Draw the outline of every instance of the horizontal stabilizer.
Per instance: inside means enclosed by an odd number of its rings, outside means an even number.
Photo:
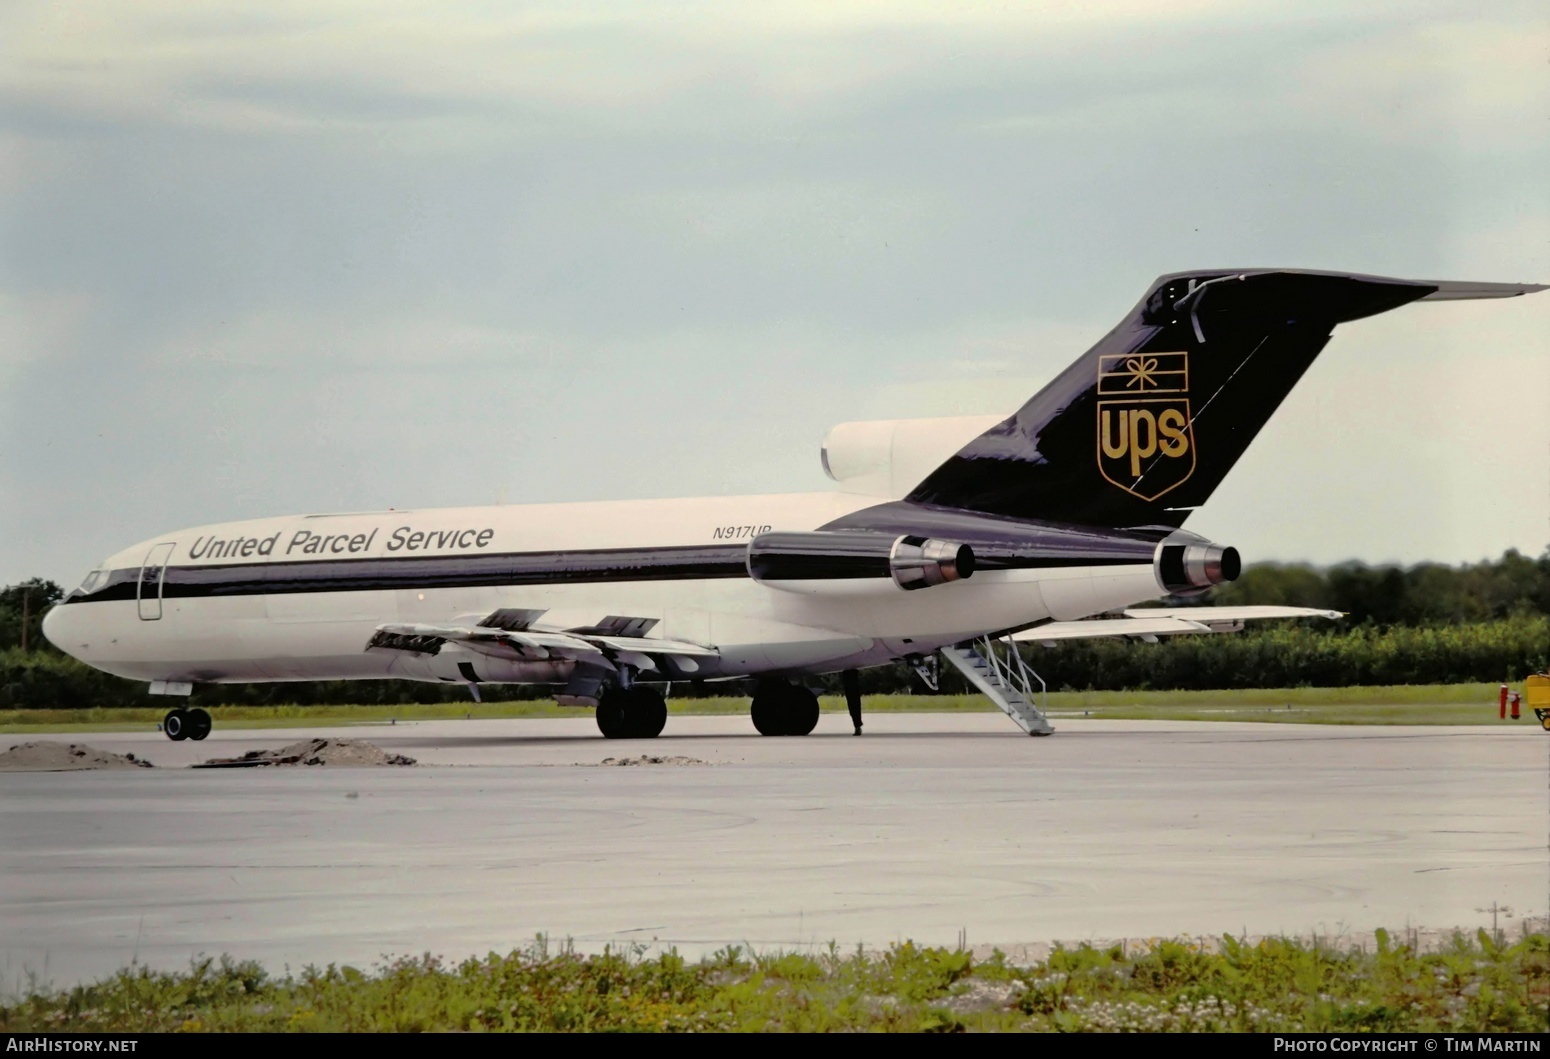
[[[1550,289],[1547,285],[1515,283],[1501,283],[1458,281],[1427,281],[1428,285],[1436,286],[1436,290],[1417,300],[1428,301],[1492,299],[1514,297]]]

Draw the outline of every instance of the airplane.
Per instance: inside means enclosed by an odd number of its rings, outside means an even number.
[[[1338,614],[1292,608],[1135,608],[1136,603],[1200,595],[1240,575],[1239,552],[1184,529],[1327,343],[1336,326],[1415,302],[1511,297],[1546,289],[1543,285],[1412,280],[1296,269],[1221,269],[1164,274],[1110,332],[1011,415],[844,423],[830,431],[820,455],[836,490],[820,493],[296,515],[199,526],[153,537],[108,557],[44,619],[44,633],[57,647],[93,667],[148,684],[151,694],[189,696],[195,683],[397,678],[468,686],[522,682],[554,686],[557,703],[592,709],[605,738],[653,738],[668,715],[661,684],[756,677],[749,714],[761,735],[807,735],[818,722],[818,700],[801,678],[839,672],[858,735],[862,731],[858,670],[905,660],[930,684],[944,658],[1032,736],[1052,732],[1034,672],[1016,646],[1086,636],[1157,636],[1234,630],[1250,619]],[[208,711],[174,706],[162,722],[170,739],[203,739],[212,727]]]

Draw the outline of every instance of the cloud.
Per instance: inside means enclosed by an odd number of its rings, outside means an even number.
[[[1248,99],[1255,96],[1254,79],[1305,36],[1371,33],[1373,38],[1311,61],[1300,80],[1311,113],[1323,114],[1333,93],[1347,116],[1375,106],[1385,129],[1394,94],[1424,103],[1444,94],[1472,115],[1486,107],[1530,108],[1522,79],[1539,43],[1515,24],[1466,23],[1412,27],[1419,13],[1335,4],[1258,4],[1251,12],[1222,0],[1163,5],[1130,1],[944,7],[936,4],[770,3],[732,9],[706,4],[505,5],[347,2],[224,5],[218,10],[162,1],[130,6],[100,0],[70,5],[18,4],[0,25],[10,40],[0,89],[14,108],[51,110],[111,122],[154,122],[279,135],[386,135],[406,149],[489,135],[567,137],[588,126],[646,135],[672,128],[737,136],[847,115],[880,94],[984,88],[988,80],[1136,86],[1156,97],[1170,93],[1162,77],[1196,85],[1237,52],[1264,53],[1260,63],[1241,63]],[[1037,127],[1047,116],[992,115],[986,127]],[[1199,121],[1198,111],[1165,109],[1175,120]]]
[[[524,334],[452,320],[411,317],[399,319],[364,318],[327,314],[270,312],[202,328],[149,351],[141,363],[147,370],[231,372],[367,372],[380,375],[430,375],[463,380],[470,374],[489,371],[516,372],[568,358],[566,340],[554,335]]]
[[[48,295],[28,296],[0,291],[0,397],[8,392],[7,387],[28,368],[41,362],[75,340],[92,310],[85,296],[59,293]]]
[[[1521,20],[1496,20],[1473,13],[1468,17],[1398,27],[1386,33],[1334,45],[1299,63],[1293,92],[1286,99],[1310,120],[1326,125],[1333,122],[1358,133],[1385,141],[1422,142],[1470,151],[1486,149],[1544,155],[1550,115],[1550,77],[1546,77],[1546,55],[1550,53],[1550,20],[1541,16],[1538,25],[1525,26]]]

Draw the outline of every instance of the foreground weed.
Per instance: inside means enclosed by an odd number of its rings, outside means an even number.
[[[901,943],[884,952],[754,953],[733,945],[691,965],[674,951],[651,956],[638,948],[585,955],[541,937],[525,950],[450,964],[429,955],[388,961],[369,972],[335,964],[274,979],[255,963],[202,959],[180,974],[133,967],[94,984],[58,991],[39,989],[0,1005],[0,1031],[573,1031],[930,1030],[1167,1031],[1544,1031],[1550,995],[1550,941],[1540,933],[1510,945],[1487,934],[1457,937],[1442,951],[1421,954],[1379,932],[1375,952],[1271,938],[1250,946],[1229,937],[1210,942],[1165,939],[1129,952],[1118,947],[1058,949],[1039,965],[1015,967],[1000,952],[976,964],[967,951]]]

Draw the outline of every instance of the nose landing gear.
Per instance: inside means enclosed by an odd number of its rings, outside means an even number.
[[[169,739],[176,741],[188,740],[201,741],[207,737],[213,726],[213,721],[208,712],[201,708],[184,709],[180,707],[169,711],[162,722],[162,729]]]

